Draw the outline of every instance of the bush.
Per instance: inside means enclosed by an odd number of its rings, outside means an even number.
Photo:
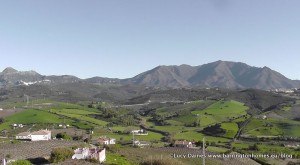
[[[12,165],[32,165],[32,163],[30,161],[26,160],[19,160],[15,161],[9,164]]]
[[[69,148],[56,148],[52,150],[50,158],[50,162],[55,163],[57,163],[71,158],[74,153],[73,150],[72,150]]]
[[[259,151],[260,150],[257,144],[256,143],[253,145],[251,145],[247,148],[250,150]]]
[[[0,118],[0,124],[4,123],[5,121],[5,119],[4,118]]]
[[[72,137],[69,135],[65,133],[58,133],[56,136],[57,139],[72,140]]]

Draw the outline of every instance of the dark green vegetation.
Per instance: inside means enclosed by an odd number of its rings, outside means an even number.
[[[234,91],[225,89],[173,89],[171,90],[152,91],[146,94],[126,100],[126,105],[118,104],[110,102],[98,101],[81,101],[77,103],[68,103],[49,100],[36,100],[29,103],[23,102],[11,103],[10,108],[15,107],[19,107],[25,110],[1,118],[0,131],[6,130],[5,135],[13,136],[17,133],[25,131],[29,129],[36,130],[43,128],[54,129],[62,129],[59,125],[67,125],[83,130],[89,135],[88,138],[83,138],[81,133],[76,135],[72,134],[64,133],[57,134],[57,138],[80,140],[91,142],[95,140],[100,136],[107,136],[116,139],[120,146],[108,154],[107,161],[112,164],[149,163],[150,158],[146,160],[146,157],[140,157],[138,162],[134,161],[134,155],[129,155],[122,151],[140,152],[139,148],[131,148],[133,135],[129,132],[142,128],[149,134],[140,136],[135,135],[135,139],[151,142],[151,148],[172,146],[175,140],[181,139],[192,140],[201,147],[203,137],[205,137],[207,150],[214,153],[227,153],[233,151],[241,153],[251,153],[264,154],[268,153],[271,148],[272,153],[277,153],[284,152],[291,155],[295,158],[299,156],[299,149],[284,147],[288,143],[299,143],[299,139],[300,135],[299,131],[300,125],[299,104],[293,99],[264,91],[250,90]],[[11,124],[20,123],[26,126],[23,128],[12,129]],[[179,163],[183,162],[189,164],[195,163],[192,160],[185,162],[179,158]],[[53,162],[58,159],[63,161],[63,158],[50,158]],[[165,152],[161,152],[162,155],[168,155],[171,153]],[[215,164],[214,160],[210,160],[209,164]],[[260,161],[269,162],[268,158]],[[152,156],[153,163],[156,158]],[[158,160],[158,164],[163,162]]]
[[[65,160],[70,159],[74,153],[72,149],[68,148],[56,148],[52,150],[50,158],[50,162],[52,163],[56,163],[61,162]]]
[[[12,165],[32,165],[32,163],[30,161],[26,160],[18,160],[9,164]]]

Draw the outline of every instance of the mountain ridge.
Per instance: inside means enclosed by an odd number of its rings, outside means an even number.
[[[80,82],[101,85],[105,84],[114,85],[139,85],[155,87],[180,88],[183,87],[215,87],[239,89],[252,88],[268,90],[270,89],[287,88],[300,88],[300,80],[291,80],[280,73],[267,67],[256,67],[240,62],[223,61],[219,60],[214,62],[196,66],[191,66],[186,64],[178,65],[161,65],[147,71],[141,73],[131,78],[123,79],[99,77],[93,77],[85,79],[81,79],[75,76],[69,75],[52,75],[48,76],[42,75],[34,71],[19,71],[9,66],[0,73],[0,86],[14,85],[31,82],[46,83],[69,83]]]

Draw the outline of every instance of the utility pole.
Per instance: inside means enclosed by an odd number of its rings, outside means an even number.
[[[203,162],[202,164],[205,165],[205,155],[206,157],[205,152],[205,137],[203,137],[203,147],[202,145],[203,149],[202,147],[203,153],[203,160],[202,158]]]
[[[134,142],[134,132],[132,132],[133,136],[133,147],[135,145]]]
[[[25,94],[23,95],[26,96],[27,106],[29,105],[29,96]]]

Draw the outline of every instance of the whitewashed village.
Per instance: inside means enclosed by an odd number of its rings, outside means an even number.
[[[100,136],[94,140],[88,140],[83,138],[85,146],[83,147],[74,148],[71,158],[73,160],[71,164],[76,163],[76,159],[80,163],[84,163],[78,160],[93,160],[92,163],[95,164],[105,164],[106,158],[106,147],[117,144],[117,140],[104,135],[105,136]],[[35,146],[35,144],[41,145],[42,144],[46,144],[50,147],[47,143],[52,144],[58,143],[58,145],[52,145],[59,147],[64,147],[64,145],[68,143],[73,144],[72,141],[74,141],[69,139],[65,140],[63,136],[57,137],[65,133],[59,133],[55,137],[50,129],[42,129],[37,131],[31,131],[21,132],[15,135],[14,139],[18,141],[19,144],[28,144],[28,146]],[[148,136],[150,133],[143,129],[135,129],[128,131],[132,136],[132,138],[130,146],[136,148],[140,148],[151,147],[151,142],[147,141],[139,140],[139,136]],[[173,147],[184,148],[196,148],[195,141],[181,140],[177,140],[173,142]],[[11,159],[6,156],[6,158],[3,158],[0,164],[5,165],[12,163],[18,160]],[[26,125],[20,124],[12,124],[12,129],[17,130],[27,126]],[[71,126],[63,124],[56,125],[61,132]],[[93,131],[90,131],[89,137],[93,135]],[[35,150],[35,148],[31,147],[32,150]]]

